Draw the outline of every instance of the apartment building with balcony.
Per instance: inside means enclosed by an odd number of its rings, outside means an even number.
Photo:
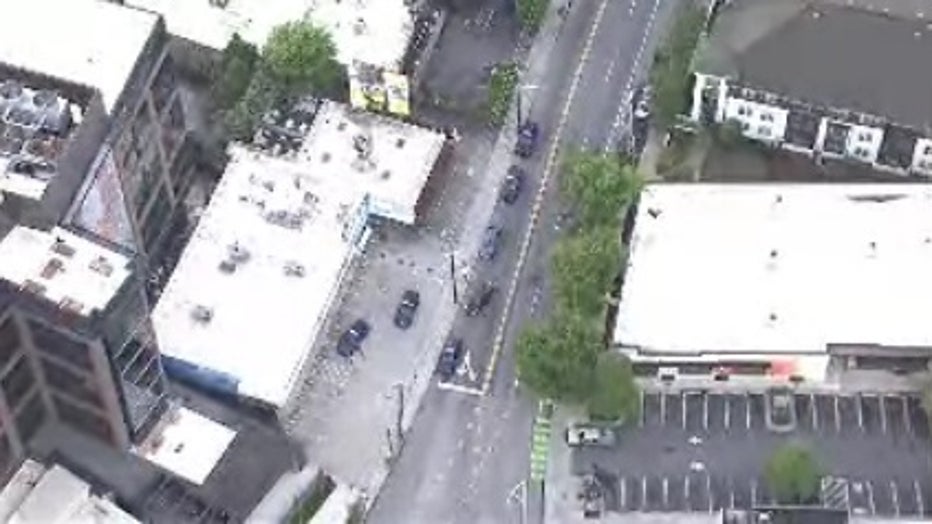
[[[866,164],[877,170],[923,177],[932,177],[932,29],[921,12],[908,12],[901,3],[884,1],[870,3],[829,0],[810,2],[799,0],[731,0],[722,3],[712,20],[710,35],[701,43],[695,62],[696,80],[693,89],[690,119],[704,124],[733,122],[748,139],[812,156],[815,160],[836,159]]]

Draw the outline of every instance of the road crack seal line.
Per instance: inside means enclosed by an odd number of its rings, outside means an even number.
[[[587,62],[609,1],[602,0],[584,47],[571,84],[546,162],[540,187],[536,195],[528,227],[523,238],[517,264],[512,276],[493,346],[492,354],[486,369],[481,390],[484,395],[490,391],[494,375],[504,344],[505,334],[522,272],[528,256],[532,239],[538,224],[542,207],[560,147],[560,139],[566,126],[572,105],[575,100],[575,94],[579,86],[583,70]]]

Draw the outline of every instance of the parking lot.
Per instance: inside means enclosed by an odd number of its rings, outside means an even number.
[[[793,394],[796,426],[785,434],[768,430],[764,395],[697,392],[674,393],[654,392],[642,393],[640,418],[636,426],[620,430],[620,443],[615,449],[582,449],[573,453],[574,474],[596,473],[605,491],[607,506],[617,511],[676,511],[713,512],[721,509],[744,508],[775,503],[763,477],[763,466],[772,449],[789,440],[810,446],[825,474],[821,499],[824,505],[864,515],[897,516],[932,516],[932,469],[929,456],[929,425],[918,398],[904,395],[875,395]]]

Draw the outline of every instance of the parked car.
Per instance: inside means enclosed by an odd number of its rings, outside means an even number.
[[[651,110],[652,94],[650,86],[645,84],[637,88],[634,92],[632,97],[633,115],[634,119],[642,121],[648,119],[651,115]]]
[[[520,195],[521,190],[523,186],[526,175],[525,170],[518,166],[512,164],[509,168],[501,189],[501,199],[507,204],[511,204],[515,203]]]
[[[468,316],[475,316],[481,313],[491,302],[498,289],[494,283],[490,282],[484,282],[481,287],[468,299],[466,306],[466,312]]]
[[[606,447],[610,447],[615,445],[617,441],[616,435],[612,428],[608,427],[591,424],[572,424],[566,431],[566,441],[569,446],[574,447],[591,446]]]
[[[403,294],[401,300],[396,309],[394,317],[394,322],[395,326],[401,329],[407,329],[412,325],[420,303],[420,296],[418,292],[414,290],[406,290]]]
[[[528,158],[534,154],[538,147],[540,135],[540,127],[536,122],[526,121],[520,125],[514,152],[519,156],[523,158]]]
[[[503,231],[500,225],[489,225],[484,232],[478,255],[479,259],[489,261],[493,260],[497,255],[500,247]]]
[[[345,357],[350,357],[361,349],[362,342],[366,339],[371,330],[371,326],[363,319],[358,319],[343,333],[338,341],[336,350],[339,355]]]
[[[437,367],[438,374],[445,381],[450,380],[456,372],[460,365],[464,352],[464,344],[462,338],[453,338],[446,343],[440,355]]]

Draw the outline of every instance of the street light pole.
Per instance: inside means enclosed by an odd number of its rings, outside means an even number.
[[[452,250],[449,254],[449,266],[450,276],[452,283],[452,299],[454,305],[458,304],[458,293],[456,273],[456,268],[455,255]]]

